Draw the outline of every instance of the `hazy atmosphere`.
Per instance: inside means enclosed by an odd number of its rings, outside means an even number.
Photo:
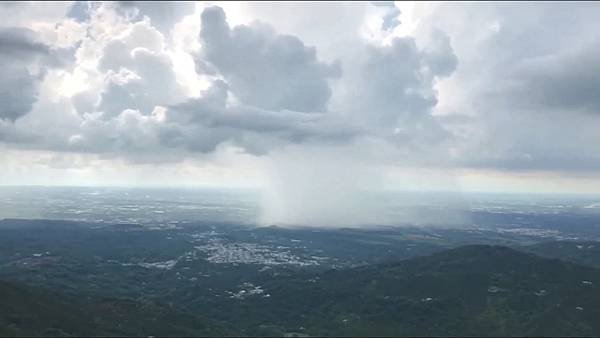
[[[600,337],[600,1],[572,2],[153,2],[116,1],[12,2],[0,3],[0,337]]]
[[[195,187],[247,188],[261,191],[264,221],[321,222],[346,217],[358,222],[375,220],[377,212],[364,203],[364,192],[400,190],[591,193],[600,191],[600,132],[600,83],[597,76],[600,53],[600,5],[596,3],[429,3],[391,2],[333,3],[137,2],[63,2],[55,3],[0,3],[0,68],[0,185]]]

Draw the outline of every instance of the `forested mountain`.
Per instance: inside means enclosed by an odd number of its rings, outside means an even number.
[[[81,286],[81,297],[76,299],[8,283],[0,284],[3,302],[0,320],[3,335],[174,335],[270,335],[277,336],[295,334],[348,336],[458,335],[513,335],[576,336],[600,334],[600,323],[596,320],[600,309],[600,270],[555,259],[544,258],[502,246],[470,245],[396,262],[316,272],[287,273],[278,278],[263,278],[261,288],[252,288],[233,296],[202,303],[192,302],[187,299],[175,299],[167,306],[120,299],[103,299],[85,296],[85,287]]]

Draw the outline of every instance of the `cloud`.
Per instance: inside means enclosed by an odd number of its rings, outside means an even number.
[[[347,108],[360,112],[374,124],[389,126],[395,126],[399,123],[403,125],[409,124],[428,115],[437,102],[433,84],[435,78],[449,75],[456,65],[456,59],[447,41],[442,50],[432,52],[419,50],[413,38],[394,38],[389,46],[367,46],[365,62],[361,65],[350,94],[349,101],[351,105]]]
[[[174,25],[187,15],[193,14],[195,9],[195,3],[190,1],[171,2],[165,1],[119,1],[117,8],[119,12],[127,16],[132,20],[146,16],[150,18],[152,25],[162,32],[166,34],[171,30]]]
[[[39,41],[35,41],[36,37],[34,32],[28,29],[22,28],[5,28],[0,31],[0,43],[2,46],[1,52],[3,57],[12,57],[18,60],[25,57],[25,60],[30,60],[38,55],[45,55],[49,53],[49,47]]]
[[[561,110],[574,112],[600,113],[600,79],[596,75],[600,70],[600,62],[598,62],[600,51],[597,42],[572,50],[561,51],[555,54],[545,55],[527,59],[517,64],[507,71],[506,77],[499,88],[491,88],[487,95],[491,98],[499,98],[512,97],[510,103],[505,100],[494,99],[495,103],[534,111],[545,110]]]
[[[231,30],[225,20],[224,12],[218,7],[206,8],[202,16],[202,29],[200,37],[203,43],[202,52],[196,59],[201,71],[210,70],[209,75],[224,78],[214,80],[211,86],[201,94],[200,98],[191,99],[183,103],[168,105],[165,121],[159,128],[159,137],[167,147],[183,147],[192,152],[208,153],[214,151],[218,145],[227,142],[237,145],[249,153],[263,156],[275,148],[297,143],[324,142],[342,142],[356,136],[361,128],[346,124],[327,112],[326,104],[331,92],[327,80],[340,75],[339,65],[321,63],[317,60],[315,48],[306,47],[297,37],[276,34],[269,26],[257,23],[251,26],[238,26]]]
[[[370,42],[363,43],[360,53],[345,64],[347,72],[343,82],[338,84],[335,108],[345,121],[366,127],[369,137],[382,139],[397,148],[398,152],[394,156],[402,155],[397,160],[407,165],[421,162],[429,157],[438,159],[439,166],[444,166],[447,150],[443,149],[445,141],[454,136],[432,115],[437,103],[438,94],[435,87],[438,81],[451,75],[456,67],[458,62],[447,36],[439,31],[429,37],[427,42],[419,46],[413,37],[395,37],[386,44]]]
[[[73,1],[66,14],[66,16],[73,19],[78,22],[85,22],[90,20],[93,11],[95,6],[93,2],[85,1]]]
[[[600,121],[600,107],[596,91],[600,84],[595,75],[598,71],[600,51],[597,47],[599,23],[597,16],[598,4],[586,3],[575,5],[563,3],[545,3],[538,6],[519,4],[504,4],[493,6],[470,4],[455,6],[441,4],[421,19],[419,36],[425,34],[433,27],[449,35],[460,62],[459,66],[449,79],[438,86],[438,90],[445,92],[443,105],[446,112],[469,116],[471,121],[464,121],[458,129],[448,125],[449,121],[438,120],[453,131],[454,138],[450,145],[453,165],[474,168],[491,168],[509,172],[539,170],[563,172],[588,172],[596,169],[600,158],[593,145],[600,141],[596,127]]]
[[[170,125],[171,135],[175,134],[179,136],[176,140],[191,150],[205,152],[213,151],[220,142],[231,141],[248,152],[257,155],[263,155],[267,153],[273,148],[281,147],[291,143],[326,142],[342,142],[360,134],[360,129],[340,122],[326,114],[318,114],[285,110],[279,111],[272,111],[242,104],[227,105],[228,92],[229,86],[221,80],[217,80],[203,94],[200,99],[194,99],[178,105],[170,106],[166,114],[166,123]],[[168,141],[172,145],[177,143],[172,139]]]
[[[384,31],[392,31],[396,27],[401,24],[399,20],[400,11],[395,5],[393,1],[372,1],[371,3],[375,6],[386,8],[387,10],[386,14],[383,16],[382,20],[381,29]]]
[[[0,119],[14,121],[28,113],[32,108],[37,99],[39,83],[44,77],[48,67],[60,66],[62,62],[60,53],[39,41],[34,31],[24,28],[0,28],[0,71],[1,75],[0,80]]]
[[[412,38],[394,38],[389,45],[379,45],[358,39],[356,63],[346,63],[347,74],[343,73],[339,62],[326,63],[318,60],[316,48],[307,46],[296,36],[279,34],[270,26],[257,22],[230,28],[222,8],[210,7],[203,12],[199,39],[202,44],[201,52],[196,56],[200,71],[210,70],[206,75],[213,83],[196,98],[188,98],[174,71],[174,65],[165,36],[146,19],[128,23],[111,14],[112,6],[91,7],[96,13],[90,17],[88,33],[79,48],[76,71],[86,75],[88,89],[74,94],[69,98],[79,118],[79,127],[73,130],[64,129],[59,140],[39,147],[65,151],[88,152],[129,158],[133,161],[177,161],[194,153],[208,154],[224,144],[233,145],[250,154],[263,156],[291,145],[316,146],[341,146],[362,139],[380,140],[404,149],[404,153],[419,143],[436,144],[447,135],[430,113],[436,102],[435,81],[452,73],[456,61],[448,38],[442,32],[435,35],[425,47],[418,47]],[[346,106],[329,109],[332,82],[343,83],[347,87]],[[99,24],[104,21],[110,22],[116,30],[107,35],[107,28]],[[90,42],[97,40],[96,49]]]
[[[331,94],[327,80],[341,76],[339,64],[327,64],[318,61],[315,48],[306,46],[301,40],[294,36],[277,34],[270,26],[256,22],[251,25],[241,25],[230,29],[223,10],[219,7],[209,7],[202,12],[202,28],[200,37],[202,44],[201,58],[215,66],[230,85],[232,93],[242,101],[255,107],[273,110],[287,109],[296,111],[317,112],[326,110],[326,104]]]
[[[344,195],[353,196],[360,189],[350,180],[363,175],[381,175],[380,165],[438,168],[491,168],[511,173],[526,170],[584,173],[597,171],[600,113],[598,70],[600,22],[597,3],[560,4],[465,4],[419,3],[409,6],[387,3],[262,4],[258,3],[223,4],[223,8],[209,7],[195,15],[195,3],[73,3],[54,4],[9,3],[0,5],[4,20],[0,25],[0,141],[11,148],[92,154],[139,163],[177,162],[187,158],[207,159],[224,148],[249,154],[258,161],[276,161],[269,173],[285,182],[303,182],[301,187],[287,187],[271,181],[274,191],[290,192],[286,205],[294,205],[295,197],[318,191],[318,186],[340,175],[339,186],[347,185]],[[314,166],[313,156],[323,163],[322,173],[315,169],[306,183],[303,169],[291,170],[287,164],[301,168]],[[360,161],[363,168],[346,176],[335,174]],[[300,156],[302,164],[285,156],[286,150]],[[353,204],[326,202],[335,210]]]
[[[11,27],[32,28],[36,25],[45,24],[55,25],[65,19],[66,14],[69,10],[71,3],[67,1],[61,2],[23,2],[8,1],[0,3],[0,15],[4,18],[0,23],[0,27]]]
[[[256,22],[249,26],[238,26],[231,30],[225,19],[224,12],[217,6],[203,11],[201,39],[204,43],[198,62],[203,68],[211,67],[211,75],[222,75],[224,79],[215,82],[212,90],[218,92],[219,104],[207,103],[207,96],[170,107],[167,114],[181,126],[173,124],[170,135],[193,150],[211,151],[221,142],[231,140],[251,154],[264,155],[274,148],[280,148],[288,144],[315,143],[330,144],[348,142],[361,137],[388,138],[402,146],[409,142],[417,143],[425,140],[429,143],[436,143],[447,134],[429,115],[436,103],[433,85],[436,78],[448,76],[457,64],[447,36],[437,32],[425,49],[419,49],[412,38],[395,38],[390,46],[369,45],[362,41],[363,61],[353,65],[359,71],[350,72],[349,78],[339,75],[343,81],[350,83],[346,103],[339,111],[327,111],[327,99],[331,92],[327,82],[328,72],[320,73],[315,70],[327,68],[331,71],[337,64],[327,66],[318,62],[313,49],[306,47],[296,38],[277,34],[269,27]],[[305,90],[305,81],[315,82],[321,91]],[[237,103],[227,104],[231,95],[238,99]],[[299,102],[307,106],[298,106]]]
[[[173,68],[172,60],[166,53],[163,35],[151,26],[148,21],[138,21],[119,36],[112,38],[104,47],[98,62],[98,70],[104,75],[100,89],[95,88],[79,93],[73,97],[73,103],[80,114],[96,112],[101,112],[104,119],[108,119],[116,117],[126,109],[137,110],[148,116],[157,106],[164,106],[181,101],[185,98],[184,90],[179,82]]]

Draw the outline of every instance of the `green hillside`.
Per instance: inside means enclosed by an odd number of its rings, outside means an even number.
[[[0,282],[0,336],[131,336],[164,335],[207,335],[218,336],[231,334],[231,331],[222,329],[220,325],[200,317],[182,313],[171,308],[127,300],[111,299],[95,299],[82,295],[80,299],[72,299],[47,291],[16,285],[12,283]]]
[[[435,254],[397,262],[315,273],[290,273],[255,281],[262,289],[260,296],[222,297],[195,302],[183,296],[170,295],[163,305],[135,300],[95,298],[87,295],[82,285],[80,298],[73,299],[37,289],[0,282],[0,335],[121,335],[138,336],[142,335],[219,336],[227,335],[268,336],[298,335],[343,336],[594,336],[600,335],[600,323],[597,319],[600,312],[600,270],[555,259],[549,259],[499,246],[473,245],[444,251]]]
[[[293,277],[285,280],[275,280],[263,286],[271,295],[268,301],[260,298],[255,304],[244,303],[247,318],[251,309],[266,308],[260,311],[262,317],[285,324],[288,330],[304,328],[306,333],[314,335],[437,335],[486,335],[490,336],[511,335],[575,336],[600,334],[600,323],[596,320],[600,310],[600,290],[593,281],[600,281],[600,270],[551,259],[546,259],[499,246],[467,246],[430,255],[390,264],[327,272],[307,280]]]
[[[591,241],[582,242],[568,241],[552,241],[548,242],[544,242],[525,247],[522,249],[534,253],[542,257],[553,258],[558,258],[567,261],[596,268],[600,268],[600,243]]]

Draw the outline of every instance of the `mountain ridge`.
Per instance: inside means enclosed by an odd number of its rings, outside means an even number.
[[[81,288],[83,302],[73,302],[72,298],[50,295],[6,282],[0,282],[0,296],[8,300],[0,317],[0,334],[5,335],[203,335],[280,336],[293,333],[323,336],[448,336],[540,336],[586,336],[600,334],[600,326],[595,317],[600,311],[600,290],[595,283],[600,284],[600,269],[589,267],[496,245],[468,245],[406,260],[310,273],[290,273],[277,278],[265,276],[261,282],[262,296],[218,298],[211,301],[193,302],[181,297],[174,305],[143,304],[136,300],[86,298],[85,291]],[[29,325],[32,331],[22,330],[18,323]]]

